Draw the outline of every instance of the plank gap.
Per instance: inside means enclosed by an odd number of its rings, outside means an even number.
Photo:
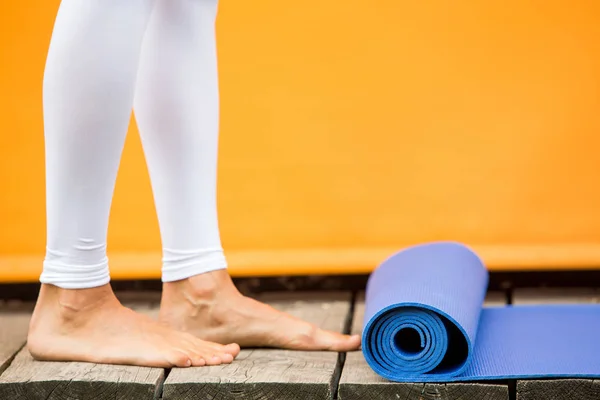
[[[507,382],[508,388],[508,392],[509,400],[516,400],[517,398],[517,381],[515,380],[510,380]]]
[[[338,358],[334,372],[332,378],[331,386],[332,400],[338,400],[339,384],[341,377],[342,372],[345,364],[346,356],[346,352],[338,352]],[[344,327],[342,333],[346,334],[350,334],[351,332],[354,316],[355,304],[357,300],[357,292],[352,292],[348,314],[346,316]]]
[[[157,387],[156,396],[156,400],[161,399],[163,398],[164,386],[165,383],[168,378],[168,377],[172,370],[172,368],[165,368],[163,371],[163,379],[158,383]]]
[[[512,305],[513,303],[513,288],[507,288],[506,293],[505,291],[506,299],[506,304],[508,305]]]

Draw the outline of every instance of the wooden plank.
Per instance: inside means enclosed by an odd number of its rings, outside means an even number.
[[[550,380],[521,380],[517,381],[517,400],[596,400],[600,399],[600,380],[578,379],[552,379]]]
[[[23,348],[0,377],[0,399],[28,399],[61,400],[65,399],[92,400],[128,400],[132,399],[149,400],[159,399],[164,381],[164,370],[160,368],[150,368],[127,366],[72,362],[42,362],[33,360],[27,349]],[[157,315],[156,306],[150,306],[137,299],[132,299],[130,306],[146,314]]]
[[[487,293],[484,302],[484,307],[505,307],[507,304],[507,297],[506,293],[499,291],[492,291]]]
[[[117,399],[127,400],[132,399],[158,399],[160,386],[164,378],[164,373],[163,369],[70,362],[41,362],[33,360],[27,349],[22,349],[10,366],[0,377],[0,399],[45,399],[49,400],[74,399],[112,400]]]
[[[233,364],[220,366],[179,369],[173,369],[165,382],[163,396],[165,400],[227,399],[278,400],[304,399],[309,400],[332,399],[338,355],[332,352],[312,352],[266,349],[244,349]],[[316,324],[325,329],[342,332],[350,309],[350,293],[280,293],[260,296],[260,300],[272,305],[276,308]]]
[[[401,383],[391,382],[377,375],[366,362],[362,352],[352,352],[347,354],[340,381],[338,398],[342,400],[387,399],[420,400],[449,400],[470,399],[493,400],[507,400],[509,396],[508,385],[495,383],[435,383]],[[364,297],[362,293],[357,299],[352,328],[352,333],[361,333],[364,314]],[[504,293],[489,293],[484,306],[498,306],[506,303]]]
[[[15,303],[0,302],[0,375],[6,369],[19,350],[25,345],[27,336],[28,328],[32,306]]]
[[[600,303],[600,288],[541,288],[537,289],[532,288],[516,289],[513,292],[513,305],[531,305],[554,304],[570,304],[593,303]]]
[[[553,379],[533,380],[518,380],[516,387],[518,400],[569,400],[573,399],[582,400],[595,400],[600,399],[600,380],[588,379]],[[513,293],[513,302],[514,306],[523,305],[570,304],[600,303],[600,288],[540,288],[538,289],[516,289]]]

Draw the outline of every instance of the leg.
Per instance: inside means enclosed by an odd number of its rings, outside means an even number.
[[[150,21],[143,46],[134,103],[136,117],[151,179],[158,216],[163,248],[162,278],[164,282],[177,281],[200,273],[227,268],[221,247],[216,206],[216,179],[218,135],[218,98],[214,20],[216,13],[216,0],[157,0],[156,8]]]
[[[163,326],[122,306],[110,288],[106,244],[109,211],[118,168],[132,107],[137,69],[143,37],[155,0],[63,0],[57,16],[48,55],[44,81],[44,100],[47,194],[47,252],[41,277],[42,287],[31,322],[27,347],[36,359],[82,361],[150,366],[184,366],[231,361],[238,349],[205,342]]]
[[[150,23],[143,49],[135,102],[135,111],[150,172],[164,248],[163,293],[160,318],[165,323],[180,330],[191,332],[203,339],[226,343],[233,340],[243,346],[265,346],[304,349],[350,350],[358,348],[361,339],[324,331],[241,295],[236,289],[227,272],[219,235],[216,205],[217,146],[218,138],[218,86],[215,33],[217,0],[158,0],[157,9]]]

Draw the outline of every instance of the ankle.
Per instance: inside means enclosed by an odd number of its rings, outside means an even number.
[[[67,319],[75,315],[93,310],[107,305],[111,303],[119,303],[109,284],[98,287],[83,289],[65,289],[52,285],[42,284],[36,307],[41,310],[52,308],[54,311],[53,315]]]
[[[223,269],[192,276],[183,280],[172,282],[165,282],[163,285],[163,301],[166,300],[180,299],[182,297],[189,299],[193,299],[197,301],[211,301],[223,295],[239,294],[227,271]]]
[[[120,304],[109,285],[88,289],[64,289],[50,284],[42,284],[39,295],[29,326],[28,341],[38,350],[44,346],[44,341],[48,334],[70,335],[74,329],[83,326],[90,320],[96,318],[105,318],[106,313],[98,313],[102,311],[112,314]]]

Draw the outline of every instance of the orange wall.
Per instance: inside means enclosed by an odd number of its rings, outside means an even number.
[[[367,271],[391,250],[420,241],[454,238],[480,248],[491,268],[595,267],[600,265],[600,31],[600,2],[588,0],[563,1],[509,0],[503,2],[463,1],[419,2],[403,0],[356,1],[250,2],[221,0],[218,27],[222,120],[219,180],[219,206],[223,240],[235,274]],[[0,11],[0,280],[36,280],[45,242],[43,138],[41,84],[47,48],[59,0],[45,0],[32,7],[29,2],[2,1]],[[115,277],[156,277],[158,272],[160,242],[148,178],[136,128],[132,122],[117,186],[109,231],[109,247]]]

